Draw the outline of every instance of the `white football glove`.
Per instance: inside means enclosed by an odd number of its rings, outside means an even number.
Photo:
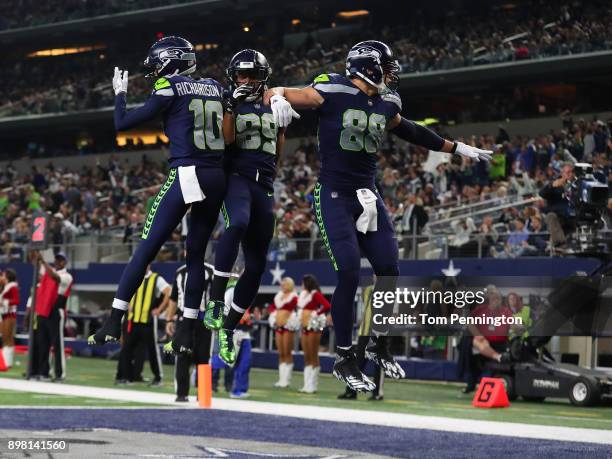
[[[122,71],[116,66],[114,69],[114,74],[112,82],[114,91],[116,96],[122,92],[127,93],[128,79],[128,70]]]
[[[489,150],[484,150],[465,144],[461,142],[455,142],[456,146],[455,153],[468,158],[478,161],[482,159],[488,162],[492,160],[492,156],[493,152]]]
[[[278,127],[282,128],[286,127],[291,123],[293,118],[300,119],[300,115],[294,110],[289,102],[283,96],[279,95],[273,95],[270,100],[270,104],[273,114],[274,120]]]

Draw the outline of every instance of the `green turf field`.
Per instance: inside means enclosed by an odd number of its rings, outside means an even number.
[[[387,380],[384,389],[385,401],[367,401],[367,395],[360,395],[359,400],[353,401],[337,400],[337,396],[344,388],[330,375],[322,375],[318,393],[309,395],[296,392],[302,383],[302,373],[295,373],[291,389],[277,389],[272,386],[277,376],[276,371],[253,369],[251,373],[251,400],[297,404],[313,404],[330,407],[341,407],[459,418],[489,420],[603,429],[612,429],[612,406],[585,408],[574,407],[566,400],[548,400],[543,403],[530,403],[517,400],[509,408],[488,410],[472,408],[471,397],[460,393],[460,384],[408,380],[400,382]],[[102,359],[73,357],[68,360],[67,383],[90,386],[124,388],[136,390],[172,393],[174,389],[173,382],[173,366],[164,366],[165,381],[161,387],[151,388],[142,383],[125,386],[114,386],[114,379],[117,362]],[[16,392],[10,394],[3,391],[0,395],[0,405],[44,405],[65,406],[72,405],[95,406],[142,406],[138,404],[73,397],[65,397]],[[0,377],[21,378],[25,367],[24,357],[19,355],[18,364],[8,372],[0,374]],[[223,390],[214,396],[228,397]],[[145,378],[148,370],[145,366]]]

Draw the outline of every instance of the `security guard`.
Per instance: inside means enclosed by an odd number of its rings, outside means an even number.
[[[187,402],[190,386],[190,371],[191,365],[205,364],[209,362],[211,343],[211,331],[205,327],[202,321],[204,308],[209,299],[214,267],[205,262],[204,292],[200,308],[200,317],[194,329],[194,351],[192,355],[181,353],[175,355],[175,374],[176,402]],[[184,307],[185,291],[187,276],[187,266],[183,265],[176,272],[175,278],[170,296],[167,317],[166,333],[169,337],[174,334],[176,321],[181,320]]]
[[[162,364],[158,345],[157,320],[158,316],[164,311],[168,304],[171,288],[162,276],[152,270],[149,264],[144,280],[131,300],[128,311],[127,320],[124,324],[123,339],[116,382],[120,384],[137,381],[143,381],[142,374],[145,353],[148,353],[150,365],[154,378],[150,385],[155,386],[161,385],[162,375]]]

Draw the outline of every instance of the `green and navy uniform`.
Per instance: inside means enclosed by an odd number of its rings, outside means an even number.
[[[392,92],[382,95],[369,96],[352,83],[349,78],[336,74],[322,74],[315,79],[311,86],[325,99],[318,109],[319,122],[318,135],[321,169],[319,180],[314,189],[314,211],[321,235],[334,268],[337,272],[338,282],[332,301],[332,314],[338,346],[349,347],[352,340],[353,304],[359,281],[361,253],[369,260],[375,273],[379,276],[398,276],[398,248],[390,218],[375,185],[376,169],[380,144],[383,138],[385,127],[402,109],[400,96]],[[363,233],[357,231],[355,223],[364,210],[357,197],[358,189],[370,189],[376,196],[377,230]]]
[[[245,260],[245,268],[235,288],[232,307],[241,314],[247,310],[256,296],[265,267],[268,249],[275,228],[273,186],[277,160],[277,144],[278,128],[274,121],[270,107],[258,101],[239,105],[234,114],[236,141],[230,154],[228,167],[229,173],[227,190],[222,209],[226,228],[217,245],[215,257],[215,276],[229,279],[241,242]]]
[[[129,129],[146,121],[159,117],[163,119],[164,131],[170,142],[169,164],[170,168],[168,176],[157,195],[145,221],[140,244],[123,272],[116,295],[118,300],[129,301],[143,279],[147,266],[153,259],[191,206],[191,223],[187,238],[187,266],[189,275],[185,290],[185,308],[198,309],[203,292],[204,266],[204,256],[207,243],[215,224],[225,191],[225,176],[222,165],[225,146],[222,130],[223,109],[222,104],[223,87],[213,79],[196,80],[185,76],[160,77],[155,83],[152,94],[144,105],[126,112],[126,93],[116,95],[114,118],[116,130],[120,131]],[[186,205],[182,187],[187,188],[181,177],[180,167],[195,166],[195,176],[204,199]]]

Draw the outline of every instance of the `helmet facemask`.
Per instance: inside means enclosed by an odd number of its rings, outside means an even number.
[[[244,100],[247,102],[253,102],[261,98],[267,87],[267,82],[271,73],[268,69],[252,67],[247,67],[243,64],[252,64],[249,62],[241,62],[243,68],[236,68],[228,69],[228,78],[234,87],[245,86],[245,85],[251,88],[251,92]],[[238,79],[248,78],[248,83],[240,83]]]

